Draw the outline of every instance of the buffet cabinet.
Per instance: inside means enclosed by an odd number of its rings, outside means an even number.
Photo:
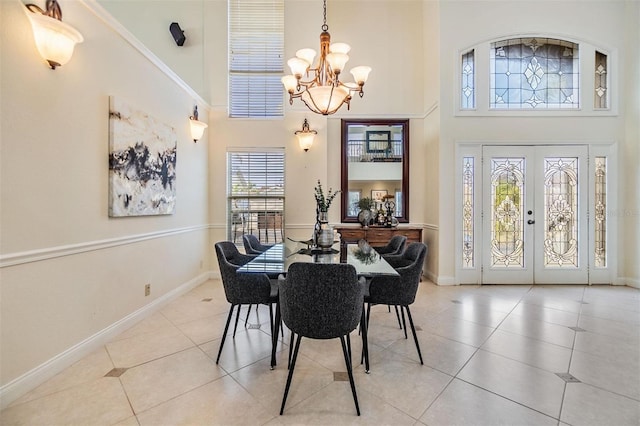
[[[394,235],[403,235],[407,237],[407,244],[414,242],[422,242],[422,228],[418,227],[403,226],[393,227],[377,227],[373,226],[366,228],[359,226],[334,226],[334,229],[341,235],[341,246],[356,243],[362,239],[366,240],[371,246],[385,246]]]

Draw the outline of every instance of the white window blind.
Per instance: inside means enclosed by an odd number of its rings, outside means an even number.
[[[280,81],[283,73],[284,29],[284,0],[229,0],[229,98],[229,113],[231,117],[278,117],[283,115],[284,90]]]
[[[282,242],[284,233],[284,151],[280,149],[272,151],[244,151],[228,152],[228,231],[229,240],[237,244],[242,244],[242,234],[254,234],[262,241],[266,243]]]

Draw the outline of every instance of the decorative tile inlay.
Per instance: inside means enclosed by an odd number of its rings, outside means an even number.
[[[201,300],[203,301],[201,302],[211,302],[212,300],[212,298],[206,298]]]
[[[422,328],[419,326],[415,326],[415,330],[418,331],[422,331]]]
[[[588,331],[580,327],[567,327],[573,330],[574,331],[579,332],[583,332]]]
[[[581,383],[581,381],[576,378],[569,373],[555,373],[555,374],[566,382],[569,383]]]
[[[261,324],[257,323],[259,324],[248,324],[248,328],[251,329],[260,329],[261,325]]]
[[[581,304],[589,304],[589,302],[581,301],[577,301]]]
[[[129,369],[127,368],[114,368],[108,372],[104,377],[119,377],[123,374]]]
[[[461,304],[462,304],[462,302],[458,300],[451,300],[452,303]]]
[[[333,373],[334,377],[334,381],[347,381],[349,380],[347,372],[335,372]]]

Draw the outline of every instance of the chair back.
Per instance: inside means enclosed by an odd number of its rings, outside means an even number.
[[[415,242],[408,245],[402,256],[397,256],[394,262],[390,262],[399,274],[399,276],[376,276],[371,280],[367,302],[374,304],[384,304],[408,306],[414,302],[422,273],[424,263],[427,253],[427,246],[423,243],[419,242]]]
[[[243,238],[243,243],[245,250],[246,254],[260,254],[269,249],[273,245],[265,245],[261,244],[259,240],[255,235],[251,234],[245,234],[241,237]]]
[[[394,235],[385,246],[381,247],[373,247],[377,252],[382,255],[398,255],[403,253],[407,241],[407,237],[403,235]]]
[[[279,279],[279,293],[281,314],[284,322],[293,332],[302,336],[317,339],[329,339],[344,336],[356,328],[360,321],[362,313],[365,283],[364,278],[358,279],[355,268],[348,264],[323,264],[298,262],[290,265],[286,278]]]
[[[237,253],[242,256],[233,243],[229,241],[215,243],[215,248],[216,252],[223,285],[227,301],[233,305],[240,304],[247,304],[270,303],[271,283],[266,274],[248,273],[238,274],[237,271],[241,265],[232,263],[226,255]]]

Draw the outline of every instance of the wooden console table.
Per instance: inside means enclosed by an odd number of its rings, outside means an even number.
[[[418,227],[404,226],[400,225],[397,227],[379,227],[371,226],[366,229],[361,226],[338,225],[333,227],[341,236],[341,246],[352,243],[356,243],[362,239],[366,240],[371,246],[385,246],[394,235],[403,235],[407,237],[407,243],[416,242],[422,242],[422,228]]]

